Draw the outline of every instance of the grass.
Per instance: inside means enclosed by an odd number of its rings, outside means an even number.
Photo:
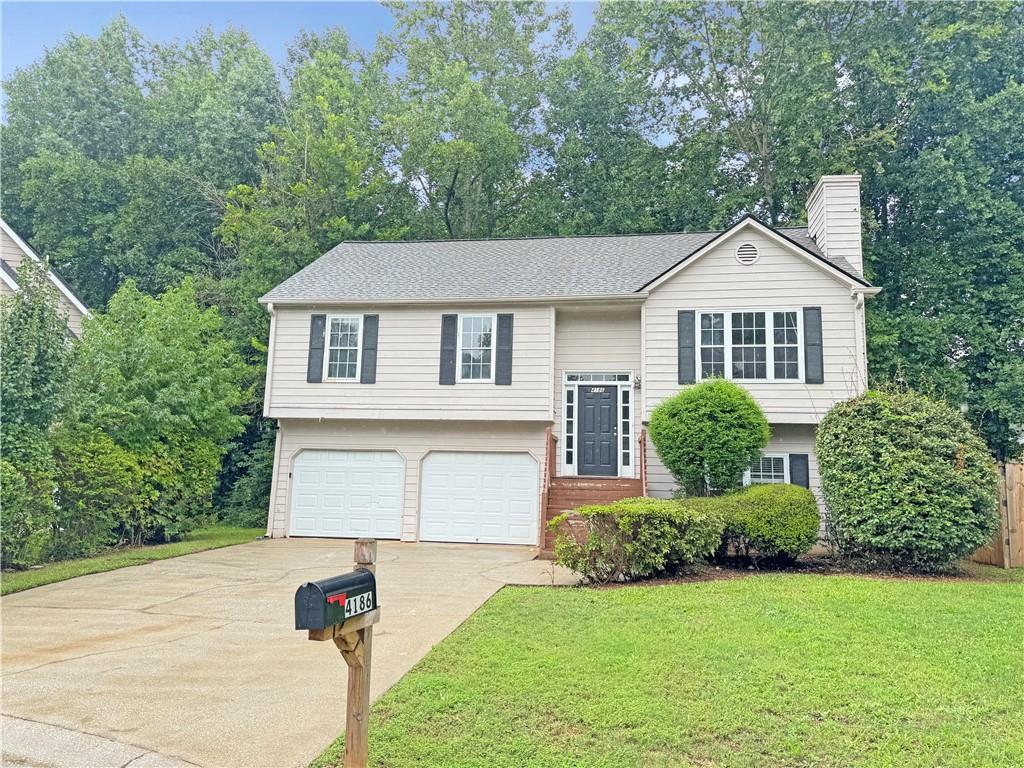
[[[779,768],[785,766],[943,768],[1024,765],[1024,659],[1024,583],[969,579],[911,579],[791,574],[776,574],[677,584],[606,589],[505,587],[376,703],[370,722],[371,766],[394,768],[409,766],[576,767],[673,766]],[[341,766],[343,747],[339,739],[313,766]]]
[[[178,542],[134,548],[114,550],[105,554],[87,558],[50,563],[38,568],[21,571],[4,571],[0,580],[0,594],[4,595],[88,574],[103,572],[193,553],[252,541],[265,532],[263,528],[243,528],[218,525],[193,530]]]

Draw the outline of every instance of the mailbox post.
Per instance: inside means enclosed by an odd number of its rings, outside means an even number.
[[[296,629],[308,629],[309,640],[333,640],[348,666],[345,742],[345,768],[365,768],[368,760],[368,723],[373,624],[378,623],[380,611],[377,598],[375,571],[377,544],[374,539],[357,539],[354,553],[355,569],[349,574],[301,585],[295,595]]]

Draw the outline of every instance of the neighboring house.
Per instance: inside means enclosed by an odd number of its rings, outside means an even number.
[[[19,291],[17,271],[26,257],[42,264],[42,259],[4,220],[0,218],[0,297]],[[75,337],[80,337],[82,319],[89,314],[88,309],[72,290],[52,269],[48,269],[48,277],[57,289],[59,308],[66,317],[69,330]]]
[[[879,292],[862,277],[859,175],[823,177],[808,200],[809,228],[772,228],[749,216],[722,232],[465,241],[342,243],[261,298],[272,316],[264,414],[279,421],[268,532],[272,536],[370,536],[393,539],[547,545],[543,522],[566,507],[632,495],[670,496],[675,485],[643,433],[652,409],[687,385],[715,375],[739,381],[758,400],[773,428],[772,440],[748,481],[798,483],[819,492],[814,440],[816,426],[832,405],[864,391],[867,380],[863,300]]]

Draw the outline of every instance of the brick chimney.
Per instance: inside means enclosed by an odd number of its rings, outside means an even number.
[[[863,261],[861,235],[860,174],[822,176],[819,180],[807,200],[808,232],[825,255],[831,257],[843,257],[854,267],[858,274],[863,274]]]

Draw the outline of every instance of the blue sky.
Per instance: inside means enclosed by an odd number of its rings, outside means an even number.
[[[388,31],[392,26],[390,12],[377,2],[7,2],[0,3],[0,69],[5,79],[16,69],[30,64],[69,33],[96,35],[109,20],[121,11],[150,40],[163,42],[190,37],[198,29],[209,25],[219,31],[228,26],[243,27],[279,64],[283,62],[287,46],[301,29],[316,31],[333,26],[343,26],[357,45],[371,48],[378,33]],[[571,3],[574,25],[579,35],[590,26],[595,2]]]

